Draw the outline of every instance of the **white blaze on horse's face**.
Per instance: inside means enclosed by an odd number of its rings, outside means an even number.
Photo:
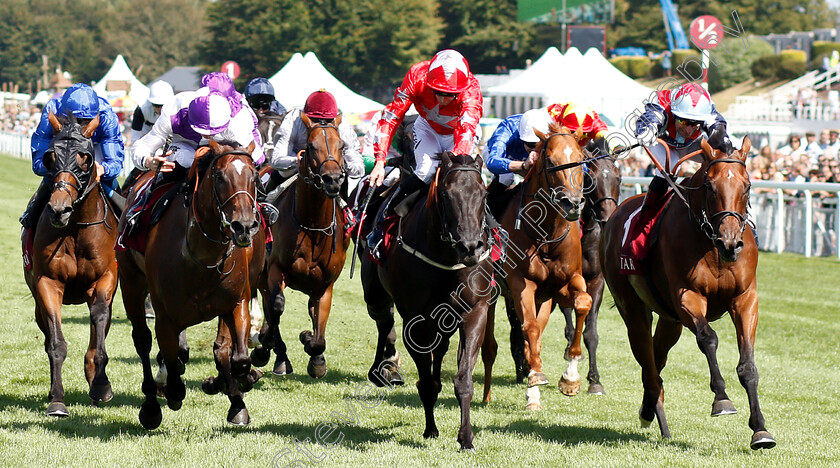
[[[242,175],[242,171],[245,167],[245,162],[238,160],[236,160],[231,163],[234,167],[236,170],[238,175]]]
[[[727,179],[730,179],[734,177],[734,175],[732,171],[731,172],[731,168],[728,172],[728,176]]]
[[[573,152],[572,148],[569,146],[567,146],[564,151],[564,154],[568,157],[570,157]]]

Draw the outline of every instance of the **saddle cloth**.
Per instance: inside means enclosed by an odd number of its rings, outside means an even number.
[[[127,223],[118,234],[115,250],[119,251],[131,249],[141,254],[145,254],[148,230],[153,223],[152,218],[157,209],[165,209],[168,203],[158,208],[158,203],[173,187],[176,182],[163,184],[157,187],[149,194],[150,188],[153,178],[151,178],[140,188],[142,192],[136,197],[135,202],[126,212]],[[160,220],[160,215],[157,215],[155,221]]]
[[[646,273],[645,261],[650,250],[656,240],[656,225],[673,194],[670,190],[660,198],[656,205],[642,212],[641,206],[629,216],[625,223],[624,234],[620,256],[620,273],[626,275],[638,275]]]

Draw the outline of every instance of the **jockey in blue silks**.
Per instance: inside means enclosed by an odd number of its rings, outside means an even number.
[[[260,117],[267,112],[272,112],[278,115],[283,115],[288,111],[285,107],[275,99],[275,92],[271,83],[265,78],[261,77],[257,77],[248,82],[244,91],[245,98],[258,117]]]
[[[122,171],[124,158],[124,147],[119,125],[119,119],[107,101],[101,97],[88,85],[77,83],[66,90],[62,97],[50,100],[44,107],[39,125],[31,138],[32,166],[34,173],[44,178],[20,219],[21,224],[27,229],[34,228],[50,196],[51,181],[47,179],[48,170],[43,164],[43,158],[51,143],[54,131],[49,121],[49,112],[58,116],[72,114],[83,126],[99,114],[100,122],[91,138],[94,144],[96,171],[100,184],[109,198],[118,187],[116,179]]]

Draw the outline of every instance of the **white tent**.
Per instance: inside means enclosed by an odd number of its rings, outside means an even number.
[[[505,83],[488,89],[487,94],[493,101],[496,116],[501,118],[554,103],[573,100],[589,105],[592,109],[606,117],[614,126],[621,126],[624,119],[636,109],[641,107],[644,100],[654,91],[634,81],[609,63],[596,49],[592,48],[583,56],[577,48],[570,48],[563,56],[556,47],[551,47],[529,68],[516,77]]]
[[[334,95],[340,108],[343,113],[360,114],[381,109],[384,105],[353,92],[331,74],[321,63],[313,52],[307,52],[305,56],[299,53],[295,53],[285,66],[269,79],[275,91],[275,98],[287,108],[302,107],[306,99],[311,93],[323,88]]]
[[[110,101],[128,94],[133,101],[138,104],[145,102],[148,98],[149,92],[149,88],[139,81],[128,66],[122,55],[118,55],[110,69],[93,87],[98,95]],[[125,83],[128,83],[128,90],[126,90]]]

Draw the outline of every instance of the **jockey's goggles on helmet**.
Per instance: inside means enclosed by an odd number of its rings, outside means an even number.
[[[435,90],[433,91],[436,96],[445,97],[457,97],[458,95],[458,93],[449,93]]]
[[[533,151],[536,147],[537,143],[535,142],[523,142],[525,148],[531,151]]]
[[[254,109],[258,109],[267,110],[269,109],[274,98],[270,96],[261,95],[257,95],[248,98],[249,105]]]
[[[699,121],[698,121],[680,118],[677,118],[677,120],[681,125],[690,127],[695,126],[699,126],[703,123]]]

